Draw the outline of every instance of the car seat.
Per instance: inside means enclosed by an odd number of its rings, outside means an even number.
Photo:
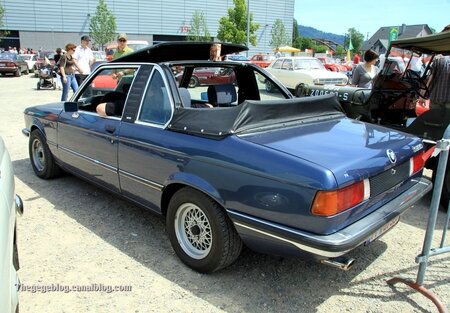
[[[221,85],[210,85],[207,91],[208,97],[208,101],[215,107],[223,107],[230,106],[237,101],[237,95],[236,90],[234,85],[230,84],[223,84]]]
[[[179,92],[182,104],[183,104],[183,107],[187,108],[191,107],[191,96],[189,92],[186,88],[182,87],[179,88]]]

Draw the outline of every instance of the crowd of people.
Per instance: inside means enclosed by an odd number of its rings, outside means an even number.
[[[62,90],[61,101],[67,101],[70,88],[75,92],[76,92],[78,88],[89,75],[91,72],[91,68],[95,60],[92,50],[89,46],[91,41],[90,37],[86,35],[81,37],[81,42],[78,46],[73,43],[68,43],[65,47],[66,54],[62,54],[62,49],[58,48],[55,57],[55,65],[59,68],[57,80],[60,80],[62,84]],[[113,54],[113,59],[117,58],[125,54],[133,52],[133,50],[127,46],[127,34],[122,33],[117,36],[117,42],[118,46],[117,51]],[[114,73],[113,78],[121,78],[119,73]]]

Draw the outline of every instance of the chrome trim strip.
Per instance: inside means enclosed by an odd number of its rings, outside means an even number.
[[[351,250],[351,249],[343,251],[335,252],[328,251],[315,248],[296,242],[292,240],[275,235],[247,225],[239,223],[240,222],[235,222],[234,224],[240,227],[242,227],[250,230],[264,235],[275,239],[281,241],[288,243],[303,251],[305,251],[318,255],[331,258],[340,256],[345,254],[349,251]]]
[[[118,169],[117,168],[92,158],[86,156],[74,151],[64,147],[60,146],[59,145],[59,149],[63,152],[65,152],[72,155],[89,162],[95,165],[99,166],[116,174]]]
[[[136,182],[147,186],[156,190],[161,191],[164,187],[164,185],[148,180],[130,173],[119,169],[119,175],[123,175],[124,177],[132,180]]]

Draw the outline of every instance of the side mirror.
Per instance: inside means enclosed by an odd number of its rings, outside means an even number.
[[[78,110],[78,103],[76,102],[65,102],[64,105],[64,111],[67,112],[77,112]]]

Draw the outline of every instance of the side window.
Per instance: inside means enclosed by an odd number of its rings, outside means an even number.
[[[281,65],[283,61],[283,59],[279,59],[273,64],[272,68],[276,69],[280,69],[281,67]]]
[[[138,119],[141,121],[159,125],[165,125],[170,118],[171,117],[172,109],[168,93],[168,90],[165,84],[162,76],[160,72],[156,70],[154,70],[152,77],[147,87],[146,93],[143,100],[140,111]]]
[[[96,113],[97,104],[110,102],[112,106],[117,107],[113,116],[120,117],[127,97],[134,78],[135,68],[126,67],[120,68],[115,67],[113,68],[105,68],[96,73],[95,77],[90,77],[89,83],[84,88],[76,100],[79,110],[92,112]]]
[[[284,70],[288,70],[292,69],[292,60],[290,59],[285,59],[285,60],[282,65],[282,69]]]
[[[264,76],[260,73],[255,71],[257,85],[259,90],[260,99],[263,100],[274,100],[285,99],[287,98],[282,92],[276,84],[274,83],[268,78]]]

